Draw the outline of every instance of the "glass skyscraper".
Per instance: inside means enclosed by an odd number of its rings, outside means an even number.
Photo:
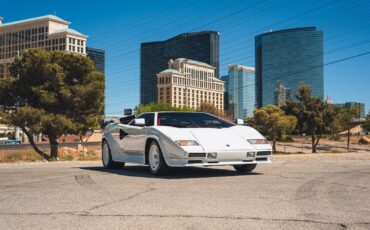
[[[105,52],[104,50],[88,47],[86,47],[86,51],[87,55],[94,63],[95,69],[100,72],[103,73],[105,73]]]
[[[255,57],[257,97],[257,106],[262,107],[274,103],[276,87],[279,82],[291,90],[290,94],[293,96],[297,92],[299,84],[303,83],[311,86],[313,95],[319,97],[323,97],[324,92],[323,85],[323,32],[313,27],[307,27],[303,28],[298,28],[269,32],[259,35],[255,37]]]
[[[240,65],[230,65],[228,75],[226,80],[224,76],[225,84],[226,92],[228,100],[228,114],[232,115],[233,119],[242,119],[246,120],[246,118],[252,116],[255,108],[256,100],[256,92],[255,69],[253,68]]]
[[[164,41],[150,42],[141,44],[141,59],[140,86],[141,104],[145,104],[156,101],[157,95],[157,78],[156,74],[166,69],[167,69],[168,64],[167,64],[170,59],[185,58],[206,63],[212,66],[216,67],[215,75],[218,79],[219,75],[219,33],[214,31],[203,31],[205,32],[184,33]]]

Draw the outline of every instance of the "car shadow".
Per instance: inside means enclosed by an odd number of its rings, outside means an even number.
[[[126,166],[121,169],[105,169],[102,167],[97,166],[85,167],[78,167],[83,170],[87,170],[104,173],[110,173],[124,176],[139,177],[151,178],[172,179],[185,179],[194,178],[217,177],[244,176],[250,176],[261,175],[262,173],[255,172],[243,174],[237,172],[230,166],[230,170],[226,169],[222,169],[203,167],[191,167],[175,168],[171,168],[169,172],[165,175],[155,176],[151,174],[147,166],[131,166]]]

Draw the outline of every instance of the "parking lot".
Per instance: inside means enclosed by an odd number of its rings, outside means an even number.
[[[168,177],[152,177],[146,167],[129,165],[122,169],[106,171],[102,169],[100,162],[71,162],[4,164],[0,165],[0,229],[139,229],[353,229],[370,229],[370,160],[326,160],[288,161],[283,160],[258,166],[253,174],[239,175],[230,167],[190,168],[173,170]]]

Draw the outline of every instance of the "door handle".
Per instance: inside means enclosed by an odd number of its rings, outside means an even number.
[[[124,130],[120,129],[119,136],[120,140],[121,140],[126,136],[128,135]]]

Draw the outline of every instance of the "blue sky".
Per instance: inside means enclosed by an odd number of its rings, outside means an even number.
[[[167,0],[147,1],[143,0],[127,1],[115,1],[107,0],[103,1],[37,0],[22,1],[12,0],[0,0],[0,16],[4,17],[6,22],[49,14],[54,14],[72,23],[70,27],[89,36],[88,46],[105,49],[106,53],[106,114],[122,114],[123,108],[131,108],[139,103],[139,50],[141,42],[163,40],[184,32],[207,30],[215,30],[220,32],[220,64],[221,76],[226,74],[227,67],[230,63],[254,66],[254,36],[266,31],[306,26],[315,26],[324,31],[324,62],[326,63],[359,54],[370,50],[370,2],[365,0],[359,1],[330,1],[274,0],[258,1],[236,0]],[[370,54],[333,65],[326,66],[324,70],[324,83],[325,95],[329,94],[335,103],[354,101],[366,103],[366,114],[370,107]]]

